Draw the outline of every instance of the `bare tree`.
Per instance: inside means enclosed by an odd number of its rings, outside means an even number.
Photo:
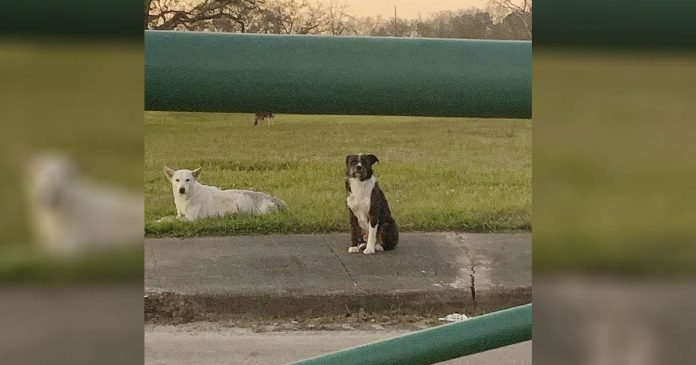
[[[531,39],[531,18],[532,0],[490,0],[486,11],[472,8],[434,13],[424,19],[420,16],[416,19],[400,19],[376,17],[355,17],[350,15],[347,0],[144,0],[146,27],[152,29],[176,29],[206,31],[294,34],[363,35],[371,36],[432,37],[455,38]]]
[[[144,29],[148,29],[149,19],[149,14],[151,7],[151,1],[153,0],[144,0]]]
[[[320,3],[313,6],[309,5],[304,13],[297,31],[298,34],[320,34],[324,33],[329,22],[326,10],[324,8],[323,4]]]
[[[350,29],[352,26],[353,17],[348,14],[348,3],[344,2],[338,3],[333,0],[329,0],[327,9],[328,23],[328,33],[331,35],[342,35],[349,32],[354,32],[354,29]]]
[[[517,11],[523,13],[531,12],[532,0],[491,0],[491,3],[494,5],[510,11]]]
[[[532,33],[531,15],[532,7],[532,0],[489,0],[491,5],[503,10],[508,16],[512,16],[518,19],[524,27],[528,37],[531,39]]]
[[[270,33],[289,34],[318,34],[324,32],[327,24],[328,24],[327,13],[322,4],[311,5],[304,0],[275,0],[269,4],[269,15],[274,28]]]
[[[213,25],[213,20],[224,20],[235,23],[241,32],[245,32],[249,18],[254,12],[263,10],[264,0],[202,0],[198,1],[182,0],[151,0],[148,15],[148,24],[151,29],[175,29],[179,27],[187,29],[205,28],[202,23]]]
[[[352,19],[352,23],[351,28],[352,34],[361,35],[365,36],[376,35],[381,27],[383,26],[383,20],[381,16],[373,17],[357,17]]]

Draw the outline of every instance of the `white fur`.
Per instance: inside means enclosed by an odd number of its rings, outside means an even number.
[[[365,254],[374,254],[376,251],[376,238],[378,227],[380,225],[375,225],[374,227],[370,226],[368,236],[367,244],[365,250],[362,252]]]
[[[350,248],[349,246],[348,252],[351,253],[358,253],[360,250],[359,246],[351,246]]]
[[[350,178],[349,181],[351,192],[347,199],[347,204],[357,219],[359,225],[363,231],[368,231],[367,243],[363,252],[365,254],[374,254],[377,249],[376,242],[377,226],[371,228],[369,221],[369,212],[371,204],[371,195],[376,182],[376,177],[374,175],[369,179],[362,181],[356,178]]]
[[[135,194],[82,178],[71,160],[64,156],[49,154],[35,157],[27,166],[26,184],[29,201],[29,211],[34,233],[39,242],[50,252],[65,255],[76,254],[88,249],[111,247],[133,244],[142,244],[144,228],[143,194]]]
[[[261,215],[287,208],[282,200],[274,198],[268,194],[246,190],[221,190],[216,187],[201,184],[197,179],[200,169],[175,171],[170,169],[165,169],[171,181],[177,213],[177,217],[181,220],[192,221],[202,218],[220,216],[237,213]],[[180,188],[184,188],[184,193],[180,193]]]
[[[357,219],[360,227],[365,231],[369,231],[369,213],[371,202],[372,191],[376,182],[375,176],[370,177],[372,178],[362,181],[356,178],[350,178],[349,181],[351,192],[347,199],[347,204]]]

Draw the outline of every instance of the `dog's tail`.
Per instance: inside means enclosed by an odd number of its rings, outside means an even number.
[[[398,232],[397,227],[395,221],[392,220],[387,222],[382,223],[380,227],[380,234],[382,243],[381,243],[385,251],[394,249],[398,243]]]

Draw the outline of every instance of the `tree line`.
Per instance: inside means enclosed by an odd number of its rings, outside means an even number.
[[[380,17],[361,17],[350,15],[349,4],[335,0],[327,0],[323,2],[309,2],[305,0],[145,0],[145,29],[287,34],[311,34],[357,36],[384,36],[485,39],[511,39],[530,40],[532,32],[532,0],[490,0],[487,9],[466,9],[434,13],[425,18],[411,19]]]

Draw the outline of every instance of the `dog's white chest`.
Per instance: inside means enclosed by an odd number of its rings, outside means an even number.
[[[351,192],[347,199],[347,204],[358,220],[359,224],[363,229],[367,229],[368,225],[369,210],[370,210],[372,191],[374,187],[376,180],[373,175],[373,177],[367,180],[363,181],[351,178],[349,180]]]

